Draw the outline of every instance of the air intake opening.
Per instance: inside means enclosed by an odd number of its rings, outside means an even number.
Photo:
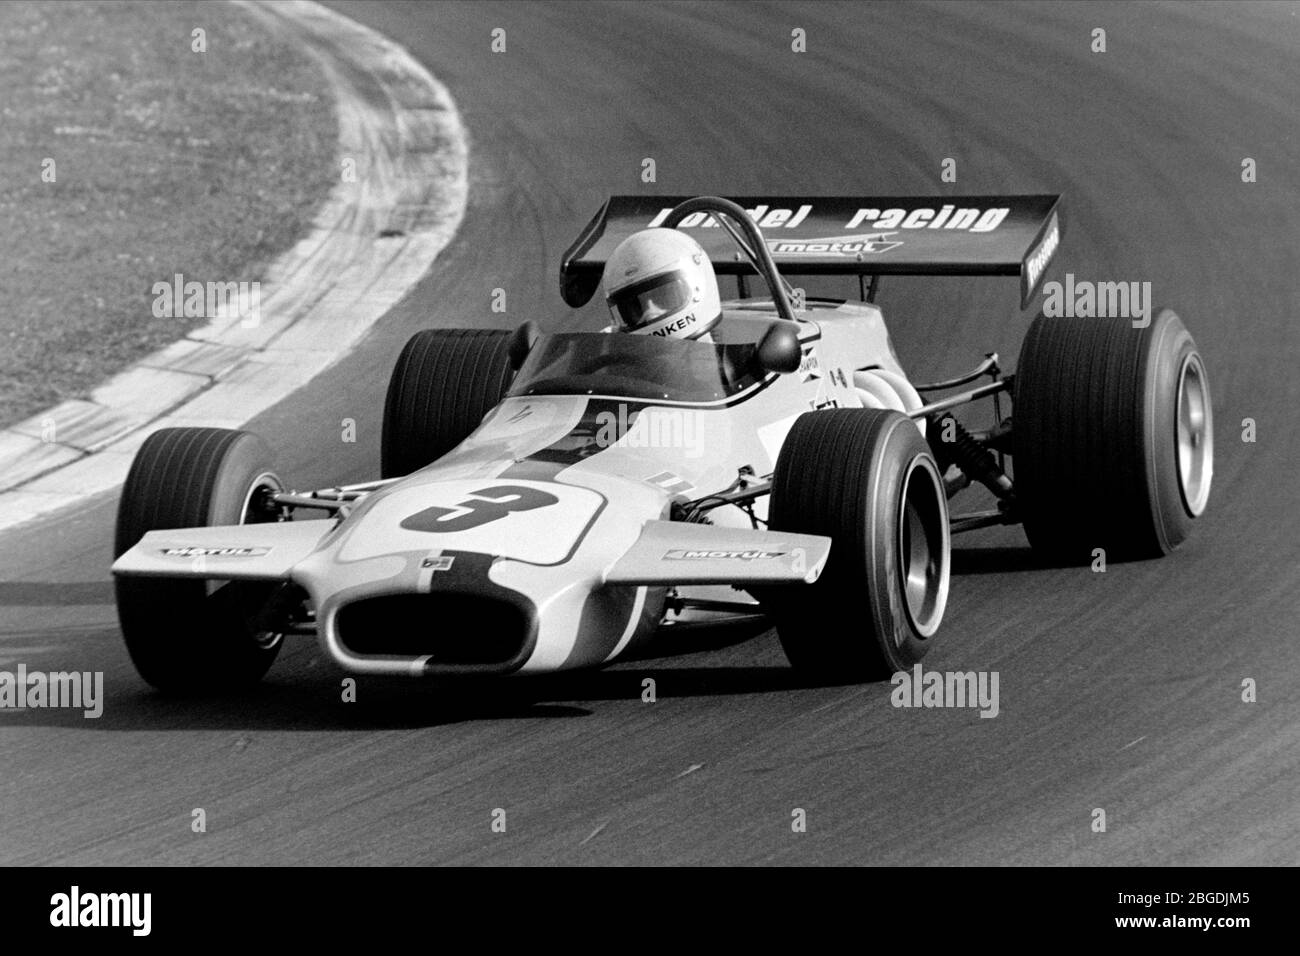
[[[398,656],[414,658],[431,655],[431,665],[474,666],[507,664],[523,653],[530,640],[532,623],[524,609],[508,601],[483,596],[454,593],[388,595],[363,599],[340,608],[335,622],[339,641],[350,653],[360,656]]]

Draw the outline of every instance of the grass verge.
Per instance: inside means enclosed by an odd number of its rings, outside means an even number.
[[[258,22],[234,5],[208,2],[22,2],[0,3],[0,301],[0,426],[11,424],[65,399],[82,397],[101,380],[209,320],[155,317],[153,285],[181,273],[187,281],[248,282],[260,279],[266,265],[305,234],[317,209],[337,179],[335,110],[323,75],[307,54],[262,30]]]

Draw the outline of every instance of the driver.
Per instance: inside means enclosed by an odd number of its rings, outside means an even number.
[[[714,270],[705,252],[693,238],[675,229],[649,228],[631,235],[616,247],[606,264],[603,277],[604,295],[614,319],[614,329],[635,334],[662,336],[712,343],[710,332],[721,319],[720,295]]]

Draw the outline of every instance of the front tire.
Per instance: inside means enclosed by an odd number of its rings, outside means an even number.
[[[497,330],[438,329],[419,331],[407,342],[392,373],[385,403],[381,444],[381,475],[384,479],[405,476],[440,458],[470,435],[506,394],[515,373],[509,357],[510,332]]]
[[[1189,332],[1175,313],[1165,309],[1141,330],[1124,318],[1036,317],[1025,337],[1016,373],[1012,425],[1014,486],[1026,533],[1034,549],[1067,563],[1088,561],[1098,547],[1117,560],[1151,558],[1169,553],[1189,535],[1193,522],[1206,508],[1213,474],[1213,421],[1206,367]]]
[[[128,652],[143,680],[169,694],[241,688],[259,681],[280,651],[281,635],[263,631],[257,621],[276,584],[116,576],[115,585],[119,621]],[[117,557],[136,544],[145,533],[154,530],[244,524],[266,519],[259,497],[283,488],[271,465],[271,453],[263,441],[251,433],[215,428],[166,428],[152,433],[137,453],[124,486],[118,509],[114,552]]]
[[[787,656],[795,667],[823,679],[853,681],[878,680],[911,667],[928,652],[945,610],[950,578],[950,537],[945,490],[936,462],[914,422],[897,411],[876,409],[840,409],[805,413],[796,420],[781,449],[773,477],[768,528],[831,537],[831,555],[815,584],[772,589],[764,598]]]

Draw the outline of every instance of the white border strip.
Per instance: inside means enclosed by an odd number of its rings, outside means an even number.
[[[122,485],[137,447],[156,428],[180,425],[238,427],[290,394],[343,357],[369,329],[421,279],[457,231],[467,206],[467,137],[449,92],[405,49],[372,30],[309,0],[234,0],[245,10],[302,44],[321,64],[338,105],[340,172],[344,158],[355,160],[356,182],[336,184],[314,221],[311,233],[269,266],[261,281],[260,321],[248,328],[236,316],[218,318],[105,382],[86,399],[64,402],[0,432],[0,530],[74,504]]]

